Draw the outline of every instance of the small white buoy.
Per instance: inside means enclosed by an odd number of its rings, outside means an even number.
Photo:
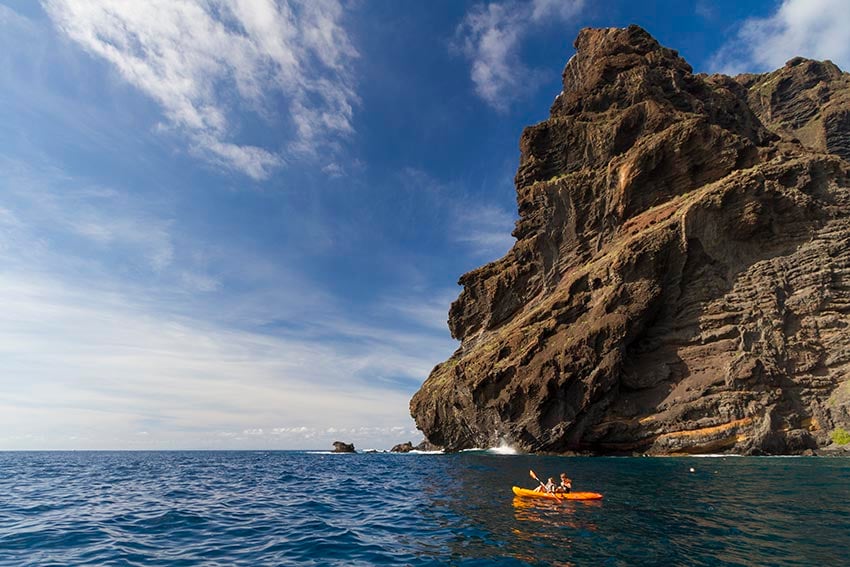
[[[695,471],[695,470],[692,466],[689,470],[689,472],[694,473]]]

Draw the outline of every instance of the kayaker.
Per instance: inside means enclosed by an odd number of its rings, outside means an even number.
[[[568,478],[565,473],[562,472],[560,475],[560,483],[555,489],[556,492],[565,493],[570,493],[572,488],[571,483],[571,479]]]
[[[535,490],[537,492],[541,492],[552,493],[556,491],[556,485],[553,477],[549,477],[545,485],[538,486]]]

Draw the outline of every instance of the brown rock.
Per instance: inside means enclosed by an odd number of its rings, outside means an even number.
[[[339,453],[354,453],[355,449],[354,444],[345,443],[340,441],[336,441],[333,443],[334,451],[332,452]]]
[[[564,89],[554,102],[549,119],[524,130],[516,182],[519,220],[513,233],[518,242],[504,258],[461,276],[464,291],[451,307],[449,326],[461,345],[449,360],[437,366],[411,401],[411,413],[429,441],[451,450],[494,445],[502,437],[523,451],[637,452],[655,454],[723,452],[754,453],[798,453],[829,445],[828,431],[850,424],[850,396],[833,396],[850,371],[850,180],[849,76],[830,63],[795,60],[774,73],[736,77],[694,75],[686,62],[635,25],[625,29],[582,30],[575,44],[577,52],[564,69]]]
[[[432,443],[425,439],[416,446],[415,445],[414,450],[421,451],[443,451],[442,447],[436,445]]]
[[[393,446],[390,452],[397,453],[407,453],[415,449],[411,442],[406,442],[404,443]]]
[[[828,152],[850,160],[850,77],[830,61],[819,62],[798,57],[787,62],[782,69],[762,75],[740,75],[735,79],[746,87],[748,104],[766,126],[775,132],[798,141],[807,148],[819,152]]]

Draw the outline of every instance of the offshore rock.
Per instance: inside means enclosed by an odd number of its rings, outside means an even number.
[[[334,448],[333,452],[338,453],[355,453],[355,448],[354,444],[351,444],[339,441],[332,442]]]
[[[413,446],[412,442],[406,442],[404,443],[398,444],[394,446],[390,449],[390,452],[395,453],[408,453],[414,450],[414,446]]]
[[[461,345],[449,360],[437,366],[411,401],[411,413],[428,440],[449,450],[491,446],[503,438],[522,451],[668,454],[726,452],[749,454],[800,453],[829,445],[832,430],[850,426],[850,165],[850,76],[831,63],[795,59],[773,73],[735,77],[696,75],[676,51],[663,47],[644,30],[633,25],[625,29],[584,29],[575,41],[576,53],[563,72],[563,90],[552,106],[549,119],[524,130],[516,182],[519,219],[513,234],[518,241],[506,256],[460,277],[464,290],[451,307],[448,326]]]

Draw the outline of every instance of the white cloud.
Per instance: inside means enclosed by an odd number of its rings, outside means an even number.
[[[32,25],[30,21],[7,6],[0,4],[0,25],[21,28],[31,29]]]
[[[254,251],[192,239],[172,217],[174,205],[163,194],[149,193],[143,198],[94,185],[40,162],[28,164],[0,158],[0,300],[4,306],[0,324],[0,392],[0,449],[73,448],[143,448],[266,447],[288,448],[329,446],[328,426],[371,446],[388,446],[401,441],[391,427],[411,427],[407,400],[435,363],[447,357],[455,346],[443,327],[440,333],[409,322],[421,314],[389,309],[351,313],[314,281],[308,281]],[[399,306],[417,305],[425,293],[409,298],[393,295]],[[359,430],[364,427],[378,427],[369,434]]]
[[[550,21],[566,21],[577,15],[583,7],[584,0],[535,0],[531,3],[511,1],[480,4],[473,7],[459,26],[456,33],[462,51],[471,63],[471,77],[478,95],[497,110],[505,111],[518,92],[533,89],[536,81],[533,73],[521,60],[518,53],[521,41],[535,27]]]
[[[830,59],[844,69],[850,68],[850,7],[845,0],[784,0],[775,13],[769,17],[748,19],[741,26],[735,38],[721,49],[710,62],[714,70],[730,74],[769,71],[780,67],[788,60],[796,56],[801,56],[819,60]]]
[[[42,0],[54,24],[87,51],[112,63],[124,79],[160,103],[169,125],[189,138],[192,151],[213,163],[239,171],[255,179],[263,179],[287,158],[276,151],[238,141],[238,129],[234,124],[235,104],[269,116],[275,97],[285,97],[295,133],[288,150],[301,155],[314,153],[319,146],[336,144],[336,137],[352,133],[353,104],[357,101],[348,67],[357,54],[341,24],[343,10],[338,0],[152,0],[144,2],[112,2],[108,0]]]
[[[144,200],[106,188],[94,186],[84,180],[76,179],[44,163],[28,164],[0,157],[0,232],[4,237],[0,243],[0,259],[11,261],[12,257],[32,263],[44,258],[50,251],[59,252],[71,242],[89,250],[86,260],[90,265],[96,252],[102,254],[113,252],[154,272],[161,272],[172,264],[175,252],[170,219],[162,217],[144,206]],[[28,248],[28,254],[20,255],[18,249],[3,244],[13,243]]]
[[[322,167],[322,171],[332,178],[338,178],[343,176],[345,172],[343,168],[338,163],[332,162]]]
[[[419,169],[407,166],[401,171],[400,180],[403,187],[421,196],[426,197],[449,213],[446,219],[447,233],[451,241],[462,244],[476,260],[488,260],[500,257],[509,251],[515,242],[512,234],[516,218],[515,214],[498,205],[494,201],[484,202],[466,192],[463,187],[456,184],[445,184]],[[437,297],[432,296],[431,300],[410,305],[408,312],[409,316],[415,313],[420,321],[430,320],[432,327],[445,329],[446,325],[444,314],[435,317],[441,303],[447,305],[445,296]]]
[[[584,5],[584,0],[532,0],[532,20],[538,22],[547,19],[553,18],[561,20],[568,20],[578,15],[581,11]]]
[[[511,234],[515,223],[515,216],[496,206],[490,205],[480,205],[476,207],[468,207],[457,210],[455,217],[455,240],[467,245],[475,255],[496,258],[506,254],[516,241]]]
[[[409,431],[412,423],[408,415],[409,390],[388,386],[382,377],[406,376],[413,382],[421,380],[429,367],[447,355],[446,341],[354,327],[353,335],[331,322],[327,326],[344,335],[338,340],[315,341],[310,336],[265,334],[228,328],[201,319],[159,311],[149,298],[127,297],[118,288],[102,292],[45,276],[0,270],[0,295],[5,305],[0,323],[0,358],[5,362],[0,384],[4,395],[0,405],[0,448],[86,448],[239,446],[248,438],[267,447],[304,448],[304,439],[312,439],[311,446],[324,447],[331,435],[346,435],[380,446],[398,442],[399,431]],[[26,434],[42,436],[42,443],[11,440]],[[294,424],[281,426],[281,415]],[[328,433],[329,424],[338,432]]]
[[[295,427],[276,427],[272,429],[272,434],[275,435],[300,434],[307,434],[316,431],[312,429],[305,426],[297,426]]]
[[[388,299],[383,307],[393,316],[434,331],[445,332],[448,327],[447,322],[450,305],[457,295],[456,288],[439,292],[429,291],[428,296],[416,297],[401,297]]]
[[[703,19],[708,20],[714,20],[717,16],[717,8],[713,4],[706,0],[698,0],[694,7],[694,11],[696,15]]]

